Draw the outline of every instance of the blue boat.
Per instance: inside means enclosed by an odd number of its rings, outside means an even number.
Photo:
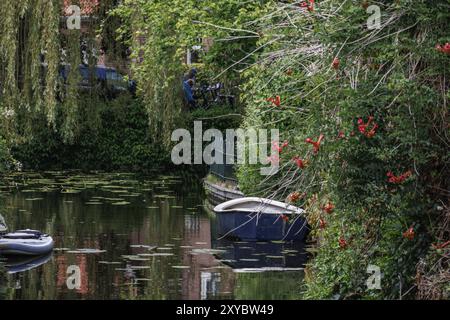
[[[54,243],[52,237],[39,231],[26,229],[28,230],[20,230],[13,233],[9,233],[0,235],[0,255],[42,255],[49,252],[53,250]]]
[[[232,238],[248,241],[271,241],[276,240],[295,241],[304,239],[309,230],[306,218],[304,216],[304,210],[300,208],[284,203],[277,201],[263,198],[251,197],[245,197],[228,201],[219,205],[214,208],[217,218],[217,233],[223,237]]]

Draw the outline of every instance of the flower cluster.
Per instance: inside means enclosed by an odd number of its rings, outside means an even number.
[[[362,118],[359,118],[358,121],[358,129],[360,132],[362,134],[369,138],[372,138],[376,133],[376,131],[378,128],[379,127],[377,123],[374,123],[371,129],[369,131],[369,127],[372,123],[374,119],[374,117],[372,116],[370,116],[367,123],[364,122]]]
[[[305,161],[298,157],[298,156],[294,156],[296,157],[293,157],[292,161],[294,161],[294,162],[298,168],[303,169],[307,166],[306,165]]]
[[[415,236],[415,233],[413,227],[411,227],[401,235],[403,235],[403,238],[410,240],[413,240]]]
[[[314,154],[317,154],[320,148],[321,142],[323,141],[324,137],[324,135],[322,134],[318,137],[320,138],[316,141],[314,141],[310,138],[305,139],[306,143],[312,144],[313,148]]]
[[[299,5],[301,8],[305,8],[309,11],[311,12],[314,11],[314,2],[316,1],[312,0],[308,0],[308,2],[306,1],[301,2]]]
[[[398,176],[395,176],[390,170],[387,174],[388,180],[390,183],[396,184],[400,184],[403,183],[406,179],[412,175],[412,173],[410,170]]]
[[[275,140],[272,144],[272,148],[273,150],[278,152],[280,154],[282,153],[283,149],[287,147],[289,145],[288,141],[284,141],[282,145],[280,146],[278,142],[276,141]]]
[[[319,221],[319,228],[321,229],[325,229],[327,225],[326,221],[324,219],[320,218]]]
[[[281,100],[280,96],[276,96],[274,99],[273,97],[267,98],[268,103],[269,102],[270,102],[276,106],[279,107],[281,106]]]
[[[294,192],[292,193],[288,196],[288,198],[289,202],[294,203],[296,202],[304,196],[299,192]]]
[[[338,241],[339,241],[339,245],[341,249],[346,249],[348,247],[348,243],[345,238],[344,238],[341,236]]]
[[[329,202],[323,207],[323,209],[326,213],[331,214],[333,212],[335,207],[333,203]]]
[[[267,158],[267,161],[271,163],[271,164],[276,166],[277,165],[280,163],[280,159],[279,154],[273,154]]]
[[[340,65],[340,61],[337,57],[333,59],[332,65],[333,69],[338,70]]]
[[[450,43],[446,43],[446,44],[442,46],[439,44],[436,45],[436,48],[439,52],[447,54],[450,54]]]

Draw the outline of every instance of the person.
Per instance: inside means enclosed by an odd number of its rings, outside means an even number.
[[[8,230],[7,229],[6,223],[2,215],[0,213],[0,234],[3,233],[4,233]]]
[[[194,108],[196,107],[196,103],[194,97],[193,91],[194,81],[193,79],[189,79],[184,81],[183,82],[183,89],[186,101],[187,101],[188,105]]]
[[[195,84],[197,72],[197,69],[196,68],[192,68],[184,77],[184,81],[186,81],[190,79],[191,79],[195,82],[193,83]]]
[[[195,84],[197,72],[197,68],[193,68],[184,76],[183,81],[183,89],[186,101],[187,101],[188,105],[194,108],[196,107],[196,103],[194,94],[193,89]]]

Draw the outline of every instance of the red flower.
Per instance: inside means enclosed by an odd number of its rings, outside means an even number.
[[[337,57],[333,59],[332,66],[335,70],[338,70],[340,65],[340,61]]]
[[[311,12],[314,11],[314,3],[315,1],[313,0],[309,0],[309,5],[308,2],[304,1],[299,4],[299,6],[303,8],[307,8],[307,10]]]
[[[339,245],[341,249],[344,249],[348,247],[348,244],[346,240],[341,236],[339,239]]]
[[[279,152],[277,153],[282,153],[283,149],[287,147],[288,145],[288,141],[282,142],[284,143],[280,146],[279,146],[277,141],[275,141],[271,144],[273,144],[272,148],[273,150]]]
[[[305,168],[305,162],[297,156],[292,159],[294,161],[298,168],[303,169]]]
[[[316,141],[311,140],[313,139],[308,138],[304,141],[313,145],[314,154],[317,154],[320,148],[321,143],[324,138],[324,135],[322,134],[318,137],[320,138]]]
[[[289,201],[293,203],[297,202],[301,197],[302,199],[302,194],[301,194],[298,192],[295,192],[291,193],[288,197]]]
[[[323,208],[323,209],[326,213],[331,214],[334,210],[335,206],[330,202],[326,204]]]
[[[436,45],[436,48],[439,52],[447,54],[450,54],[450,43],[446,43],[446,44],[442,46],[439,44]]]
[[[413,227],[411,227],[401,235],[403,235],[403,238],[405,238],[409,240],[413,240],[415,236],[415,233]]]
[[[268,103],[269,102],[270,102],[276,106],[279,107],[281,106],[281,100],[280,96],[276,96],[274,99],[273,97],[267,98]]]
[[[379,128],[378,124],[374,123],[373,127],[369,131],[367,130],[373,121],[374,117],[372,116],[370,116],[367,123],[364,123],[363,119],[361,118],[358,119],[358,129],[360,132],[362,134],[369,138],[371,138],[376,134],[376,130]]]
[[[271,156],[267,158],[267,161],[271,163],[273,165],[278,165],[280,161],[279,155],[278,154],[275,154],[271,155]]]
[[[389,177],[388,181],[391,183],[395,184],[399,184],[403,183],[406,179],[412,175],[412,173],[410,170],[404,173],[399,176],[395,176],[390,170],[387,174],[387,177]]]
[[[375,124],[372,129],[368,132],[367,131],[366,135],[368,138],[372,138],[376,133],[376,131],[378,128],[378,124],[375,123]]]
[[[324,219],[320,218],[319,221],[319,225],[320,229],[325,229],[327,225],[326,221]]]
[[[286,215],[282,214],[281,217],[283,221],[288,222],[289,221],[289,217]]]
[[[338,139],[342,139],[345,138],[345,133],[343,131],[339,131],[338,135]]]

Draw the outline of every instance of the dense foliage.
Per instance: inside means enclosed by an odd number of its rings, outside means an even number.
[[[245,108],[243,128],[280,128],[282,138],[272,146],[279,152],[281,171],[272,177],[262,177],[257,165],[244,165],[239,168],[239,183],[244,192],[289,201],[306,209],[316,243],[315,256],[307,270],[304,298],[449,298],[449,235],[450,237],[448,92],[450,63],[449,4],[447,0],[317,1],[264,1],[126,0],[112,10],[102,26],[101,34],[114,35],[121,45],[112,47],[119,52],[130,45],[134,61],[131,72],[139,85],[139,99],[122,98],[114,101],[105,101],[93,95],[84,97],[78,94],[76,73],[72,74],[66,94],[58,101],[56,68],[60,60],[59,46],[68,48],[68,60],[73,66],[79,63],[79,32],[66,33],[56,41],[60,1],[8,0],[0,3],[0,79],[0,115],[2,123],[0,134],[6,141],[0,140],[0,171],[12,163],[8,146],[13,145],[13,154],[28,168],[66,168],[147,170],[168,162],[169,153],[164,149],[174,127],[190,128],[193,120],[201,119],[221,129],[237,127],[240,116],[224,117],[224,113],[240,112],[221,108],[190,113],[184,108],[180,82],[187,67],[183,61],[188,48],[201,43],[201,39],[214,39],[214,45],[203,53],[200,74],[205,81],[223,81],[231,88],[239,85],[241,103]],[[382,274],[381,289],[367,287],[368,267],[378,267]],[[44,84],[39,74],[41,62],[36,59],[43,50],[47,67]],[[381,11],[380,25],[372,28],[374,21],[372,4]],[[19,75],[27,75],[23,83]]]
[[[48,129],[55,129],[57,113],[61,113],[63,122],[59,132],[64,141],[71,142],[76,138],[75,133],[77,125],[75,119],[77,118],[79,97],[78,92],[80,77],[79,72],[69,72],[66,81],[60,75],[61,66],[66,65],[73,70],[82,62],[82,56],[87,58],[85,62],[92,68],[96,65],[100,46],[105,46],[104,41],[97,41],[97,31],[109,8],[115,4],[117,0],[101,0],[96,7],[92,9],[91,16],[83,20],[82,29],[69,29],[65,20],[75,12],[68,10],[68,2],[61,0],[4,0],[0,5],[0,61],[0,131],[10,144],[24,138],[18,127],[17,119],[22,117],[22,125],[26,116],[28,121],[25,125],[30,127],[33,118],[42,115],[46,117]],[[72,0],[69,5],[80,5],[81,10],[85,10],[86,1]]]
[[[74,169],[107,170],[149,171],[163,165],[171,159],[168,154],[151,134],[145,110],[140,100],[131,100],[127,95],[111,101],[106,101],[87,96],[81,99],[79,103],[79,111],[75,120],[78,124],[76,133],[77,139],[71,143],[64,142],[59,133],[47,129],[45,125],[45,118],[39,116],[34,119],[30,134],[31,138],[13,148],[14,157],[22,162],[25,169]],[[62,117],[61,113],[57,117],[57,126],[62,123]]]
[[[8,147],[6,141],[2,138],[0,136],[0,173],[5,171],[17,169],[17,167],[20,168],[20,164],[16,161],[15,161],[11,155],[10,149]]]
[[[163,0],[148,1],[144,0],[127,0],[111,12],[112,16],[121,18],[124,24],[117,31],[117,38],[128,39],[133,52],[132,56],[135,62],[132,66],[134,77],[141,84],[139,89],[146,107],[154,134],[159,136],[164,143],[168,142],[173,129],[180,126],[181,118],[184,113],[181,81],[188,67],[184,64],[187,50],[193,46],[202,44],[203,40],[214,39],[214,44],[209,51],[205,50],[201,53],[202,63],[196,66],[200,69],[199,75],[205,82],[222,81],[230,90],[239,83],[239,73],[227,71],[236,69],[239,62],[246,58],[251,62],[251,53],[256,47],[256,41],[259,35],[242,29],[265,10],[267,1],[251,1],[245,2],[237,0],[204,1],[186,0],[167,1]]]
[[[447,1],[377,1],[382,13],[380,28],[369,30],[366,26],[368,1],[326,1],[312,4],[312,9],[295,3],[274,5],[272,13],[260,19],[260,26],[264,27],[262,43],[271,43],[259,57],[259,63],[248,70],[245,88],[246,115],[245,126],[260,128],[276,127],[280,129],[282,137],[274,146],[279,152],[281,172],[269,179],[260,176],[254,166],[241,166],[239,175],[241,187],[248,194],[257,194],[285,199],[305,208],[318,243],[317,254],[308,270],[306,298],[398,298],[414,296],[440,298],[449,297],[449,249],[442,249],[449,236],[449,198],[448,79],[450,56],[435,46],[450,41],[448,30],[449,14]],[[370,290],[366,285],[369,265],[379,266],[382,274],[381,289]]]

